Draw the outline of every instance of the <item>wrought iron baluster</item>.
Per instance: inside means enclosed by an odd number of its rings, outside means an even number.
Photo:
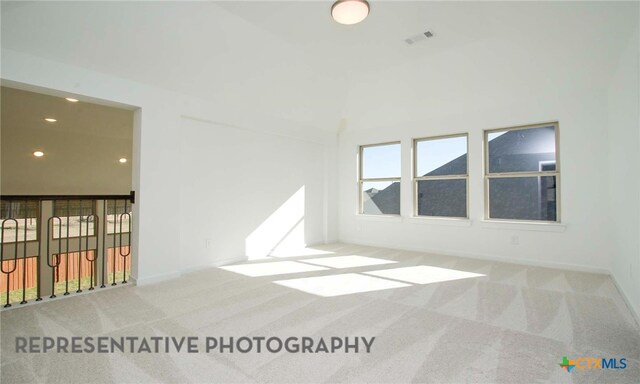
[[[59,275],[59,271],[58,269],[60,264],[61,258],[60,258],[62,246],[62,221],[60,217],[56,216],[53,216],[48,219],[47,224],[47,243],[46,247],[47,251],[46,260],[47,264],[52,270],[52,293],[50,298],[55,298],[55,284],[58,279]],[[54,220],[58,220],[58,254],[51,255],[50,250],[50,242],[53,235],[53,231],[52,224]],[[50,257],[54,256],[55,263],[50,263]]]
[[[104,199],[103,202],[104,227],[103,236],[103,243],[102,262],[101,279],[102,281],[101,288],[105,288],[106,262],[108,251],[106,239],[106,235],[108,231],[108,213],[107,208],[108,208],[106,199]]]
[[[36,267],[36,301],[42,301],[41,292],[41,273],[40,269],[41,257],[41,247],[40,247],[42,239],[40,237],[40,231],[42,223],[42,201],[38,201],[36,207],[37,210],[36,215],[36,225],[37,231],[36,237],[38,242],[37,246]]]
[[[77,272],[78,282],[78,288],[76,293],[82,293],[81,284],[81,279],[82,273],[81,275],[82,253],[82,229],[83,207],[83,202],[81,199],[79,202],[80,209],[79,207],[79,220],[78,249],[78,268]]]
[[[122,283],[127,283],[126,278],[126,272],[127,258],[130,254],[131,250],[131,216],[128,212],[127,207],[127,202],[125,199],[124,212],[119,217],[119,231],[120,229],[119,238],[119,253],[123,258],[123,279]],[[123,217],[127,216],[128,221],[128,225],[129,241],[127,253],[125,254],[122,253],[122,236],[123,232],[122,229]]]
[[[7,280],[6,301],[4,308],[11,307],[10,298],[10,275],[15,271],[17,267],[18,245],[18,223],[16,219],[11,217],[7,219],[4,219],[2,222],[0,238],[1,243],[0,246],[0,271],[6,275]],[[16,226],[15,235],[14,249],[13,268],[9,270],[5,270],[4,247],[4,240],[6,229],[5,224],[9,221],[14,222]]]
[[[89,238],[88,234],[86,238],[85,249],[86,249],[85,256],[90,265],[90,286],[89,290],[94,290],[95,262],[98,256],[99,242],[99,219],[97,215],[93,214],[87,216],[86,231],[87,234],[89,233],[89,217],[91,217],[91,220],[94,224],[93,232],[96,236],[96,248],[94,254],[92,258],[89,257]]]
[[[23,304],[27,303],[26,298],[26,270],[27,248],[27,227],[28,205],[28,201],[24,201],[24,227],[23,250],[23,257],[22,262],[23,266],[22,270],[23,274],[22,285],[22,300],[19,304]],[[16,242],[18,240],[16,237]]]
[[[117,285],[116,280],[116,254],[117,250],[116,243],[116,233],[117,233],[116,229],[117,205],[117,200],[113,200],[114,210],[114,215],[113,238],[113,242],[112,265],[112,284],[110,285],[114,286]]]
[[[69,253],[70,221],[70,200],[67,200],[66,209],[66,215],[67,213],[66,222],[66,238],[65,261],[66,259],[65,266],[65,291],[64,296],[69,295]]]

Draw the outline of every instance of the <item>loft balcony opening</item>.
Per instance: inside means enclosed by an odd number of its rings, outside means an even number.
[[[132,169],[134,110],[96,103],[76,95],[45,94],[2,85],[1,177],[0,236],[0,301],[4,307],[72,294],[125,283],[131,275],[131,238],[133,214]]]

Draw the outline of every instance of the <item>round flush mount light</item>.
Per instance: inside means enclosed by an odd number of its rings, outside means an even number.
[[[44,156],[44,152],[40,151],[35,151],[34,153],[33,151],[33,156],[38,157],[36,158],[42,157]]]
[[[127,161],[127,159],[125,158],[120,158],[119,161],[121,163],[126,163]]]
[[[356,24],[364,20],[369,15],[369,3],[365,0],[338,0],[333,5],[331,9],[331,15],[335,21],[341,24],[349,25]]]
[[[58,120],[54,118],[44,118],[45,121],[50,123],[54,123]]]
[[[64,98],[68,101],[74,103],[78,102],[79,100],[74,98],[66,97],[68,98]]]

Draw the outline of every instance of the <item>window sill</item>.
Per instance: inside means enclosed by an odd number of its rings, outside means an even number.
[[[356,219],[359,220],[373,221],[392,222],[401,222],[403,218],[399,215],[376,215],[360,214],[356,214]]]
[[[433,225],[452,226],[465,227],[469,227],[472,225],[472,221],[467,218],[458,218],[436,217],[425,217],[415,216],[406,218],[405,221],[412,224]]]
[[[563,232],[567,229],[565,224],[547,222],[542,222],[538,223],[534,222],[530,222],[493,220],[480,220],[480,227],[491,229],[501,229],[524,230],[534,231],[551,232]]]

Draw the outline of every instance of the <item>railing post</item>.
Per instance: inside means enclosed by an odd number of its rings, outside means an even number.
[[[97,227],[97,231],[95,231],[96,237],[96,249],[97,255],[95,263],[96,277],[96,287],[104,287],[105,276],[106,272],[106,258],[107,256],[105,250],[106,248],[105,243],[107,231],[107,213],[105,200],[95,200],[96,211],[96,215],[100,223]]]
[[[53,234],[48,232],[48,218],[53,217],[53,201],[49,200],[40,201],[40,219],[38,223],[38,235],[40,251],[39,264],[39,278],[38,283],[40,295],[41,298],[48,297],[52,294],[51,287],[52,289],[53,272],[47,263],[47,258],[50,257],[47,253],[47,237]]]

